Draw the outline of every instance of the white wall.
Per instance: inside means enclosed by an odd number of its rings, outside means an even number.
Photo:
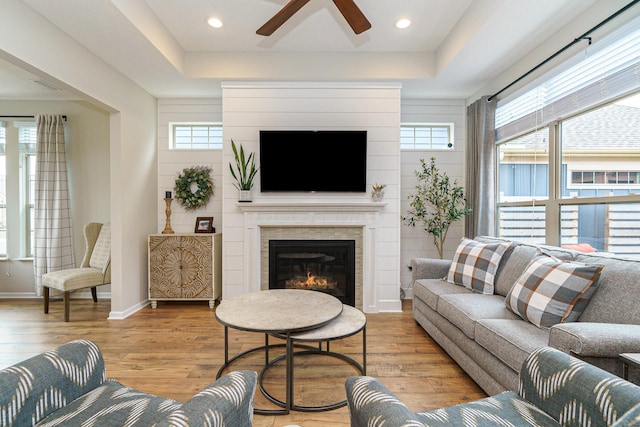
[[[214,216],[213,225],[219,233],[222,229],[222,198],[223,174],[227,169],[222,168],[222,150],[169,150],[169,122],[222,122],[222,110],[221,99],[192,99],[158,99],[158,193],[158,211],[157,232],[162,232],[165,226],[166,221],[164,196],[166,191],[171,191],[175,195],[175,180],[185,167],[204,166],[211,168],[214,187],[214,193],[206,207],[193,211],[186,211],[175,199],[171,204],[171,228],[178,233],[190,233],[194,231],[196,218]]]
[[[157,112],[155,99],[121,74],[18,0],[3,0],[3,12],[0,16],[0,57],[20,66],[49,81],[66,89],[110,113],[109,124],[109,185],[100,190],[109,193],[110,218],[112,226],[112,255],[111,318],[123,318],[147,304],[147,269],[146,236],[156,231],[157,207],[157,181],[156,134]]]
[[[402,110],[401,114],[403,123],[454,123],[454,150],[418,151],[412,151],[402,150],[401,155],[401,188],[400,192],[401,202],[401,215],[405,214],[409,208],[409,195],[414,192],[417,181],[414,172],[421,168],[420,159],[424,159],[429,164],[431,157],[436,157],[436,164],[440,171],[447,174],[450,178],[458,181],[459,185],[465,186],[465,170],[466,108],[464,100],[444,99],[435,99],[423,100],[411,99],[402,101]],[[411,297],[411,273],[408,266],[411,259],[418,257],[438,258],[439,256],[431,235],[418,226],[412,227],[403,224],[401,228],[401,253],[400,262],[401,282],[403,289],[407,289],[405,297]],[[464,234],[464,222],[460,221],[451,225],[445,245],[443,257],[447,259],[451,259],[460,240]]]
[[[106,222],[110,221],[109,174],[109,113],[94,108],[86,102],[64,101],[14,101],[0,100],[0,110],[3,114],[31,116],[37,114],[59,114],[68,116],[65,129],[68,170],[71,198],[71,207],[76,265],[80,264],[84,252],[83,225],[88,222]],[[32,259],[19,259],[16,246],[12,245],[8,260],[0,260],[0,297],[10,295],[14,297],[31,297],[35,295]],[[109,285],[98,289],[101,294],[107,294],[111,291]],[[17,224],[18,218],[7,218],[13,224]],[[16,241],[18,232],[11,234]],[[29,119],[14,119],[22,121],[29,121]]]
[[[213,215],[215,228],[222,231],[222,187],[232,179],[228,171],[228,160],[223,165],[221,152],[205,152],[204,158],[200,152],[168,151],[168,121],[222,121],[222,99],[160,99],[158,103],[159,114],[158,135],[159,164],[158,213],[158,231],[162,230],[165,222],[164,205],[160,199],[166,190],[171,189],[177,171],[184,167],[205,163],[213,168],[216,187],[214,197],[206,209],[193,212],[185,212],[173,204],[172,223],[173,229],[179,232],[191,232],[196,217]],[[408,196],[414,189],[416,182],[414,171],[420,167],[419,160],[424,159],[428,162],[432,156],[436,158],[438,167],[463,186],[465,177],[464,156],[466,133],[466,108],[464,100],[446,99],[409,99],[401,101],[401,122],[412,123],[454,123],[454,149],[433,151],[402,151],[400,155],[400,184],[397,189],[387,188],[385,200],[398,199],[399,209],[398,218],[407,211],[409,203]],[[411,273],[408,267],[410,259],[416,257],[439,257],[430,235],[419,227],[412,228],[402,224],[400,234],[399,283],[406,291],[405,298],[411,297]],[[459,240],[463,235],[463,221],[451,226],[448,239],[445,245],[445,258],[451,258]],[[227,144],[233,136],[234,141],[257,145],[257,130],[241,130],[254,136],[241,141],[237,137],[237,131],[226,125],[224,139]],[[260,201],[259,184],[254,190],[254,196]],[[235,203],[235,188],[231,187],[231,202]],[[389,250],[394,251],[398,243],[394,241]],[[322,197],[316,194],[306,196],[318,199]],[[240,275],[240,271],[226,273],[232,275]],[[395,168],[395,159],[388,163]],[[386,175],[391,171],[377,171]],[[300,123],[301,128],[309,129]],[[229,241],[228,245],[237,245]],[[384,182],[390,182],[384,177]]]
[[[229,83],[223,84],[223,133],[225,146],[223,160],[225,167],[233,158],[230,143],[231,138],[246,149],[259,155],[259,131],[280,129],[347,130],[368,130],[368,187],[376,182],[387,184],[385,200],[388,204],[381,213],[376,265],[377,295],[378,308],[398,306],[400,290],[399,281],[400,226],[399,217],[400,162],[399,141],[400,111],[400,85],[390,84],[323,83]],[[259,289],[259,283],[248,283],[247,267],[243,233],[243,214],[238,207],[238,196],[229,171],[225,170],[223,180],[223,298]],[[370,194],[288,193],[275,195],[259,193],[259,177],[253,191],[253,202],[343,202],[370,201]]]
[[[85,222],[93,220],[107,221],[109,217],[109,162],[104,162],[109,150],[108,114],[82,102],[29,102],[1,101],[0,110],[13,114],[56,113],[68,115],[69,142],[71,146],[69,152],[71,184],[74,195],[72,207],[75,227],[76,258],[81,258],[83,245],[81,227]],[[172,206],[172,227],[177,232],[192,232],[196,216],[214,216],[214,225],[218,231],[222,231],[222,197],[223,179],[231,180],[226,162],[223,166],[222,151],[193,152],[168,150],[168,122],[173,121],[222,121],[222,99],[160,99],[158,103],[157,151],[158,159],[157,216],[156,233],[164,228],[165,218],[163,197],[165,191],[171,189],[178,171],[185,167],[204,164],[212,167],[216,189],[212,199],[206,208],[193,212],[185,212],[175,201]],[[401,100],[401,122],[454,122],[454,151],[401,151],[401,181],[398,192],[387,191],[386,198],[399,197],[399,216],[408,209],[408,196],[415,186],[415,171],[419,166],[419,159],[435,156],[440,169],[464,184],[464,142],[466,133],[464,101],[443,99],[419,100]],[[414,257],[438,257],[430,236],[422,230],[402,225],[400,236],[400,285],[407,289],[410,284],[409,260]],[[33,295],[33,271],[31,261],[0,262],[0,295],[23,296]],[[452,226],[444,257],[450,258],[463,232],[462,224],[458,223]],[[103,286],[98,292],[106,295],[111,289]],[[5,271],[11,271],[11,278],[7,278]],[[409,288],[405,298],[412,294]]]

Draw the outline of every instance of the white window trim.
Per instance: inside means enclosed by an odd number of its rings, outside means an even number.
[[[206,148],[175,148],[175,131],[176,127],[181,126],[190,126],[213,127],[219,127],[222,129],[222,122],[191,122],[168,122],[168,136],[169,144],[168,149],[174,151],[211,151],[222,150],[222,142],[220,147]]]
[[[415,146],[415,138],[414,141],[414,146],[411,148],[403,147],[400,140],[400,147],[402,151],[453,151],[455,146],[454,142],[455,140],[455,133],[454,135],[455,124],[450,122],[440,123],[431,122],[427,123],[423,122],[403,122],[400,127],[403,128],[445,128],[445,127],[449,129],[449,148],[424,148]]]

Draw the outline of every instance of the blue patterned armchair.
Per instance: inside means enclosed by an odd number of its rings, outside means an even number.
[[[87,340],[75,340],[0,371],[0,427],[42,426],[146,426],[235,426],[240,427],[251,426],[253,415],[253,403],[257,377],[256,371],[234,371],[222,377],[208,386],[185,403],[147,394],[127,387],[113,380],[107,380],[103,356],[96,344]]]
[[[449,407],[423,412],[414,413],[396,397],[380,382],[370,377],[362,376],[349,377],[345,382],[352,427],[363,427],[484,426],[608,426],[623,427],[640,426],[640,387],[553,348],[544,347],[532,352],[521,368],[519,392],[507,391],[484,399]]]

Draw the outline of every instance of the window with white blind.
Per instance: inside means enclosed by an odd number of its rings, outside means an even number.
[[[640,61],[640,18],[586,49],[586,53],[568,67],[543,81],[522,95],[498,101],[496,116],[496,133],[498,156],[498,176],[497,227],[499,236],[535,243],[560,244],[587,243],[596,250],[640,258],[640,197],[638,184],[640,159],[640,79],[636,76]]]
[[[170,131],[170,143],[169,145],[171,149],[192,150],[222,150],[222,125],[215,123],[169,123]]]
[[[403,150],[452,150],[454,146],[453,131],[454,127],[453,123],[443,123],[437,124],[433,123],[415,124],[406,123],[401,125],[400,148]]]
[[[508,97],[498,101],[496,113],[496,141],[502,141],[547,125],[560,118],[571,116],[610,101],[627,95],[640,89],[640,80],[638,76],[638,67],[640,63],[640,19],[636,19],[630,23],[591,45],[585,44],[584,55],[579,55],[568,63],[575,63],[560,72],[550,72],[550,77],[542,77],[537,84],[523,94]]]

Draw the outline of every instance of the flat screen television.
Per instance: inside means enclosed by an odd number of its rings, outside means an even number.
[[[367,131],[318,131],[270,130],[260,132],[260,175],[262,192],[366,192],[367,150]]]

